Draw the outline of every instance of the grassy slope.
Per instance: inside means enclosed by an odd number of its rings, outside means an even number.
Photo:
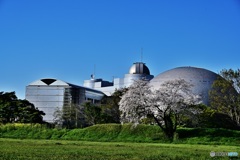
[[[45,127],[40,125],[14,124],[9,124],[0,126],[0,138],[10,138],[33,139],[50,139],[73,140],[96,141],[104,141],[111,142],[109,141],[124,142],[167,142],[162,132],[158,126],[140,125],[134,127],[131,125],[107,124],[97,125],[82,129],[77,129],[69,130],[63,129],[59,130],[55,129],[49,129]],[[230,145],[240,145],[240,131],[236,131],[221,129],[193,129],[181,128],[177,130],[178,134],[178,139],[173,142],[176,143],[201,144]]]
[[[47,160],[55,159],[59,160],[63,159],[69,159],[73,160],[78,159],[84,160],[85,159],[105,159],[103,160],[112,159],[124,160],[127,159],[136,159],[134,160],[141,159],[152,160],[156,159],[161,160],[182,160],[186,160],[191,159],[195,160],[202,159],[228,159],[228,157],[221,157],[211,158],[209,154],[211,151],[222,152],[236,152],[240,150],[240,146],[226,146],[206,145],[174,144],[145,143],[104,142],[71,141],[59,140],[29,140],[11,139],[0,139],[0,159],[9,160],[17,159],[22,160],[33,160],[40,159]]]

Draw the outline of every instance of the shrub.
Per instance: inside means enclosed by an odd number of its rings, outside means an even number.
[[[142,124],[135,126],[131,124],[123,124],[125,125],[117,124],[101,124],[81,129],[71,129],[73,130],[65,129],[57,129],[49,128],[45,125],[25,124],[7,124],[5,125],[0,125],[0,138],[11,138],[44,139],[53,139],[58,140],[62,139],[69,140],[99,141],[106,141],[141,142],[154,142],[169,143],[168,139],[166,138],[164,134],[158,126],[148,125],[144,125]],[[233,145],[240,144],[240,131],[230,130],[225,129],[203,128],[179,128],[176,133],[174,137],[174,143],[204,144],[235,144]]]

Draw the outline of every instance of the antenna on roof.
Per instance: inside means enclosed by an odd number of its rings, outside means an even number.
[[[114,82],[114,80],[115,76],[112,76],[112,82]]]
[[[96,64],[94,64],[94,74],[93,72],[94,76],[95,78],[96,72]]]
[[[92,75],[91,73],[91,79],[95,79],[95,75],[96,65],[94,63],[94,70]]]

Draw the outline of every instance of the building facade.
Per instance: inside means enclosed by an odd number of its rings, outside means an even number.
[[[96,103],[101,100],[104,95],[105,94],[100,91],[89,88],[84,87],[71,84],[60,80],[47,78],[49,79],[41,79],[31,83],[26,87],[26,99],[32,103],[40,110],[44,111],[46,115],[43,118],[44,121],[52,123],[54,119],[53,115],[57,108],[62,109],[63,106],[67,106],[73,104],[77,104],[75,105],[81,104],[87,101],[91,101],[92,103]]]

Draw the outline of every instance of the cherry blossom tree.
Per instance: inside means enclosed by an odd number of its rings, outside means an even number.
[[[131,122],[135,124],[138,124],[140,120],[146,117],[147,110],[150,103],[150,97],[152,93],[152,92],[149,85],[148,86],[148,81],[144,80],[139,80],[134,82],[128,89],[128,90],[122,97],[119,103],[119,109],[121,113],[121,117],[120,115],[121,121],[122,123],[127,122]]]
[[[123,96],[120,102],[119,101],[122,122],[129,122],[138,123],[142,119],[147,117],[151,117],[155,120],[156,124],[160,127],[168,138],[172,140],[178,124],[179,116],[182,112],[183,114],[186,109],[189,113],[190,110],[193,114],[197,114],[199,112],[193,106],[200,103],[200,98],[198,95],[194,95],[191,90],[192,85],[184,80],[182,79],[175,79],[177,80],[168,81],[164,82],[159,89],[155,90],[151,89],[147,81],[141,80],[135,82]]]
[[[174,134],[176,131],[179,120],[180,113],[181,114],[187,113],[198,114],[199,110],[194,106],[198,104],[202,101],[200,101],[200,96],[193,94],[191,89],[192,85],[184,80],[183,79],[179,79],[177,80],[167,81],[162,84],[159,90],[154,91],[154,94],[151,100],[151,104],[149,108],[150,108],[151,114],[155,121],[164,132],[168,138],[173,139]]]

